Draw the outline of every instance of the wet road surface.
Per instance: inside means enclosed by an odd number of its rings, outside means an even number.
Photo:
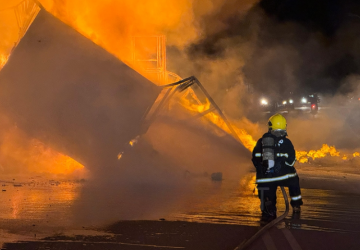
[[[360,233],[360,195],[343,193],[335,190],[326,190],[302,188],[303,203],[301,215],[294,217],[291,210],[286,219],[287,226],[296,229],[335,232],[349,232]],[[208,200],[200,200],[199,203],[194,202],[187,212],[173,215],[175,219],[194,222],[219,223],[255,226],[259,226],[259,207],[260,203],[258,197],[253,191],[253,187],[249,184],[247,190],[240,184],[233,183],[224,181],[223,183],[203,183],[207,188],[203,187],[202,192],[207,192]],[[284,200],[279,187],[277,194],[278,200],[278,214],[280,215],[285,209]]]
[[[101,226],[97,228],[77,228],[71,223],[72,213],[71,206],[78,196],[83,184],[74,182],[59,182],[43,180],[20,183],[2,182],[3,191],[0,197],[0,221],[1,229],[0,233],[4,249],[170,249],[233,249],[244,240],[250,238],[260,227],[259,200],[254,192],[254,183],[253,174],[249,174],[239,181],[224,180],[220,182],[213,182],[206,178],[199,178],[191,180],[197,184],[191,195],[186,197],[187,204],[179,210],[173,212],[160,221],[120,221],[109,227]],[[345,193],[338,190],[328,190],[308,188],[303,184],[302,193],[304,200],[304,205],[300,216],[293,216],[292,210],[285,220],[269,231],[256,241],[249,249],[297,249],[356,249],[360,242],[360,195],[355,193]],[[285,210],[283,199],[279,188],[278,193],[278,215]]]

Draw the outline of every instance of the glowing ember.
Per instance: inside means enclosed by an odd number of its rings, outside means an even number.
[[[119,161],[121,159],[124,153],[125,152],[120,152],[117,157]]]
[[[137,137],[136,137],[129,142],[129,145],[133,147],[138,141],[139,137],[138,135]]]

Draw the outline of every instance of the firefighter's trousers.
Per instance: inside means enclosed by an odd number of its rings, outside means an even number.
[[[299,178],[300,177],[296,176],[285,180],[271,182],[263,183],[259,183],[257,186],[259,199],[261,199],[262,208],[263,212],[265,208],[266,210],[271,211],[275,211],[276,213],[276,192],[278,187],[281,186],[288,187],[291,200],[290,204],[294,207],[295,206],[299,206],[303,204],[299,182]]]

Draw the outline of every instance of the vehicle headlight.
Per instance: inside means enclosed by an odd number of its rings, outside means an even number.
[[[307,99],[306,98],[302,98],[301,102],[303,103],[307,103]]]
[[[261,102],[262,105],[268,105],[268,103],[266,99],[262,99]]]
[[[289,101],[290,104],[293,104],[293,100],[291,98]]]
[[[286,105],[287,103],[287,101],[283,101],[283,105]]]

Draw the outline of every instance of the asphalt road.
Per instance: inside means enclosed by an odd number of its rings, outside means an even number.
[[[81,184],[77,183],[55,183],[39,182],[38,186],[7,186],[9,194],[24,192],[31,196],[31,192],[36,192],[38,197],[42,197],[42,208],[36,212],[29,211],[31,206],[39,206],[38,201],[34,200],[23,203],[18,203],[18,209],[23,211],[15,218],[13,210],[3,211],[3,217],[0,221],[2,226],[2,238],[5,242],[2,249],[158,249],[233,249],[239,244],[253,235],[260,227],[259,200],[253,192],[253,173],[249,173],[239,181],[227,180],[220,182],[214,182],[204,177],[193,177],[192,181],[198,186],[186,199],[187,205],[166,215],[158,220],[131,220],[114,222],[109,224],[95,227],[85,227],[73,225],[65,220],[71,212],[71,200],[63,201],[64,189],[68,195],[76,193]],[[260,237],[249,249],[281,250],[286,249],[298,250],[313,249],[357,249],[360,242],[360,193],[357,188],[359,181],[358,171],[354,169],[352,165],[340,169],[333,166],[319,166],[308,164],[299,167],[298,172],[300,176],[304,201],[304,205],[300,216],[294,216],[291,212],[286,219]],[[278,207],[279,215],[285,209],[279,190],[278,201]],[[5,197],[0,204],[4,210]],[[43,203],[50,198],[53,202]],[[48,223],[43,220],[47,217]],[[23,207],[25,203],[29,208]]]

